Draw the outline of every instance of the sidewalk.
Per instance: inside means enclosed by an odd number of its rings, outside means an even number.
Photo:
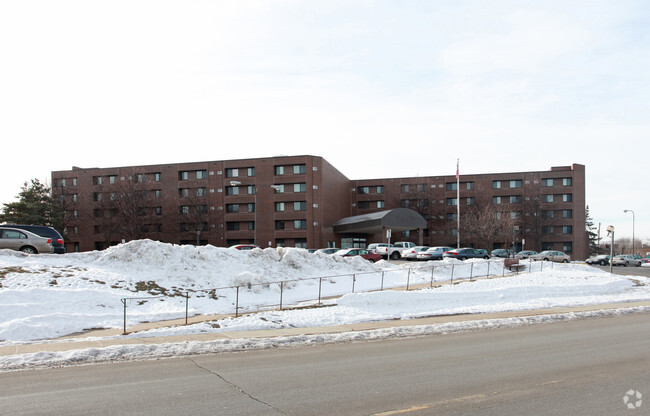
[[[650,307],[650,301],[642,301],[571,307],[565,307],[507,312],[476,314],[446,315],[404,320],[396,320],[372,322],[331,326],[224,332],[195,334],[145,338],[121,338],[98,340],[84,340],[90,337],[99,337],[114,336],[122,334],[122,329],[114,329],[96,330],[62,338],[56,342],[8,346],[0,347],[0,356],[45,352],[55,352],[93,348],[101,348],[116,345],[156,344],[190,342],[195,341],[208,341],[222,339],[237,339],[278,337],[302,335],[325,334],[372,330],[395,327],[439,324],[453,322],[472,321],[570,313],[575,312],[585,312],[637,307]],[[127,328],[129,332],[136,332],[157,328],[185,325],[185,318],[176,320],[146,323]],[[188,324],[225,318],[225,315],[203,315],[193,317],[188,319]]]

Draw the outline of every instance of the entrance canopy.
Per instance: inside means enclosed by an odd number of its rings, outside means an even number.
[[[391,229],[396,232],[419,229],[425,229],[427,226],[427,222],[420,214],[413,210],[404,208],[395,209],[377,212],[350,217],[343,218],[335,223],[333,228],[335,233],[354,233],[377,234],[382,233],[384,229]]]

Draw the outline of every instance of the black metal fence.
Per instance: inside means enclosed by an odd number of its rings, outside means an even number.
[[[462,280],[473,280],[481,278],[500,277],[528,272],[537,271],[560,266],[550,262],[535,262],[528,260],[521,263],[526,267],[510,269],[504,265],[504,261],[501,259],[454,263],[415,265],[404,268],[297,279],[290,279],[233,286],[188,290],[183,292],[185,307],[185,324],[188,323],[190,298],[195,297],[208,297],[216,301],[234,299],[234,306],[232,312],[236,318],[242,313],[251,313],[274,309],[280,309],[321,305],[324,299],[338,297],[351,293],[381,291],[388,289],[411,290],[415,288],[420,289],[444,283],[454,284]],[[127,334],[127,306],[134,303],[142,304],[154,299],[167,298],[172,296],[152,296],[121,298],[124,309],[124,334]],[[297,292],[291,290],[299,285],[311,285],[313,296],[304,299],[305,288]],[[267,293],[275,292],[274,301],[265,302],[259,294],[262,290]]]

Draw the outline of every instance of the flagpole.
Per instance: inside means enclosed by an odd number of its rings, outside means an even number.
[[[456,174],[457,184],[457,248],[460,248],[460,192],[459,171],[459,159],[457,159],[457,170]]]

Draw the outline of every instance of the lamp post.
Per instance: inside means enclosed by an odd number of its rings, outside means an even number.
[[[635,241],[634,243],[635,235],[635,214],[633,210],[627,210],[627,209],[623,212],[626,213],[631,212],[633,217],[633,224],[632,243],[632,253],[634,256],[635,252]]]
[[[230,181],[230,186],[237,186],[241,185],[248,186],[252,186],[254,193],[254,207],[255,211],[254,220],[254,244],[257,245],[257,230],[258,226],[257,215],[258,210],[257,203],[257,187],[266,187],[274,189],[276,192],[282,188],[278,185],[259,185],[251,184],[253,185],[244,184],[239,181]]]

